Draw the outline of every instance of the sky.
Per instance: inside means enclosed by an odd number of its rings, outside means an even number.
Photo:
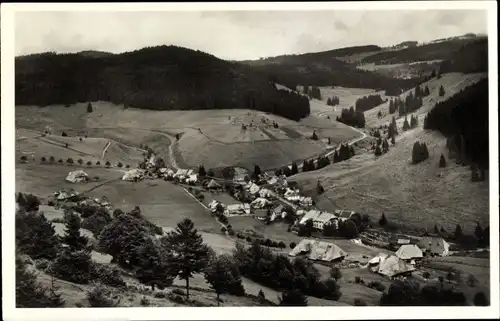
[[[15,13],[15,56],[49,51],[62,52],[76,52],[84,50],[95,50],[117,53],[139,49],[147,46],[166,45],[175,45],[203,51],[223,59],[234,60],[254,59],[279,55],[322,51],[349,46],[368,45],[390,46],[407,40],[418,41],[426,41],[471,33],[487,33],[486,11],[474,10],[444,10],[412,11],[395,10],[387,11],[359,11],[324,10],[320,11],[212,11],[168,12],[78,12],[72,11],[19,12]]]

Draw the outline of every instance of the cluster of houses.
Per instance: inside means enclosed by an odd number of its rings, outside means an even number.
[[[321,211],[315,209],[311,209],[303,215],[298,224],[306,224],[307,221],[311,220],[315,229],[322,231],[326,225],[333,225],[337,230],[339,226],[339,222],[347,221],[357,215],[361,221],[360,214],[353,211],[343,210],[336,210],[332,213]]]
[[[418,244],[402,244],[395,253],[380,253],[367,261],[361,262],[364,267],[369,269],[373,272],[392,278],[411,275],[411,273],[417,270],[418,264],[425,256],[445,256],[449,255],[449,249],[450,245],[443,239],[439,237],[424,237],[418,241]],[[295,257],[300,255],[304,256],[313,261],[334,262],[340,262],[350,257],[349,254],[334,243],[308,239],[304,239],[289,252],[290,256]]]

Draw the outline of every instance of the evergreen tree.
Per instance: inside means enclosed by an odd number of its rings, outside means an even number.
[[[410,129],[410,125],[409,124],[406,115],[405,118],[403,126],[403,131],[405,131],[409,129]]]
[[[437,225],[435,225],[434,228],[434,233],[438,235],[439,235],[439,230]]]
[[[59,246],[59,241],[52,223],[48,221],[44,215],[40,213],[32,212],[17,211],[15,215],[15,227],[16,249],[34,259],[40,259],[42,258],[51,260],[56,257]]]
[[[391,144],[394,145],[395,145],[396,141],[395,143],[395,138],[393,135],[391,138]]]
[[[80,231],[81,225],[81,220],[79,216],[71,211],[65,212],[65,233],[61,240],[64,243],[68,245],[71,249],[76,251],[86,249],[88,242],[87,236],[81,235]]]
[[[311,137],[312,140],[318,140],[318,137],[315,130],[313,130],[313,133]]]
[[[441,85],[439,89],[439,96],[444,96],[445,92],[444,87]]]
[[[89,102],[87,106],[87,111],[88,113],[92,113],[93,111],[93,107],[91,103]]]
[[[205,279],[216,293],[217,297],[218,307],[220,304],[220,295],[224,293],[229,293],[237,295],[244,295],[244,289],[241,282],[241,276],[237,266],[231,257],[227,255],[221,255],[212,257],[204,271]]]
[[[138,280],[142,283],[151,287],[154,292],[155,286],[157,286],[161,289],[172,284],[174,278],[172,268],[169,264],[169,262],[172,258],[172,253],[168,252],[163,243],[159,242],[155,239],[149,238],[143,245],[138,248],[139,263],[135,273]]]
[[[437,70],[433,69],[431,74],[431,78],[437,77],[436,76],[436,71]]]
[[[475,235],[477,239],[481,242],[483,240],[484,232],[484,231],[479,223],[478,221],[475,229]]]
[[[377,145],[375,149],[375,156],[380,156],[382,155],[382,151],[381,150],[380,145]]]
[[[457,223],[456,228],[454,234],[455,240],[459,240],[463,237],[463,233],[460,225],[458,224]]]
[[[439,163],[439,167],[442,168],[446,167],[446,160],[443,154],[441,154]]]
[[[316,189],[318,194],[320,195],[324,193],[324,188],[321,184],[319,180],[318,179]]]
[[[206,171],[203,165],[200,165],[198,171],[199,176],[203,177],[206,176]]]
[[[161,239],[174,254],[171,263],[180,278],[186,281],[187,298],[189,298],[189,279],[196,273],[201,273],[206,266],[208,259],[208,252],[209,248],[203,242],[202,237],[195,228],[193,222],[187,218],[177,224],[176,230],[174,230]]]
[[[254,171],[253,175],[255,179],[258,179],[259,178],[261,174],[261,170],[259,166],[257,165],[254,166]]]
[[[298,173],[298,168],[296,163],[294,162],[292,163],[291,174],[294,175]]]
[[[488,225],[483,231],[482,241],[483,245],[489,247],[490,245],[490,229]]]
[[[385,213],[382,213],[382,215],[379,221],[379,225],[383,227],[387,225],[388,221],[385,215]]]
[[[425,96],[429,96],[430,95],[430,91],[427,85],[425,88]]]
[[[92,270],[91,249],[88,247],[84,249],[78,249],[69,247],[63,249],[58,255],[54,262],[51,264],[50,269],[51,274],[58,278],[71,282],[82,284],[88,284],[92,279]]]

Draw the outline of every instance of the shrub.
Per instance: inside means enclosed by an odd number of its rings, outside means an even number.
[[[120,300],[115,300],[111,299],[112,293],[102,285],[96,285],[93,289],[87,292],[87,298],[91,307],[117,307]]]
[[[363,279],[359,276],[356,276],[355,279],[355,283],[358,284],[362,284],[364,283]]]
[[[92,164],[91,160],[90,162],[89,160],[86,164],[87,166],[91,166]]]
[[[53,206],[55,206],[55,202],[51,200],[49,200],[47,204],[49,206],[55,207]]]
[[[377,281],[373,281],[368,284],[368,287],[375,289],[378,291],[383,292],[385,289],[385,287],[381,282]]]
[[[111,165],[112,164],[108,161],[106,161],[105,165],[106,167],[110,167]]]
[[[289,246],[291,249],[295,248],[296,247],[296,243],[295,242],[291,242]]]
[[[124,165],[120,162],[116,165],[120,168],[124,167],[122,166]]]
[[[104,284],[117,287],[123,287],[127,285],[122,279],[120,271],[115,267],[111,265],[100,264],[98,263],[92,263],[92,279],[98,280]]]
[[[83,219],[81,226],[86,229],[90,231],[94,234],[94,236],[98,237],[103,228],[112,221],[112,219],[108,212],[100,211],[96,213],[95,214]]]
[[[247,242],[251,243],[252,242],[252,238],[249,236],[247,236],[246,239]]]
[[[477,285],[477,280],[474,275],[470,274],[469,275],[467,280],[467,284],[471,287],[475,287],[476,283]]]
[[[226,233],[227,229],[226,227],[221,227],[221,231],[222,233]]]
[[[97,160],[96,165],[100,165],[101,164],[99,160],[98,162]]]
[[[278,244],[278,247],[283,249],[286,248],[286,244],[282,241],[281,240]]]
[[[35,263],[36,268],[40,270],[45,271],[50,265],[50,261],[42,258],[43,259],[36,260]]]
[[[186,294],[184,290],[177,288],[176,288],[172,290],[172,293],[175,294],[185,296]]]
[[[355,298],[357,299],[354,299],[354,306],[367,306],[366,302],[363,300],[359,298]]]
[[[41,157],[41,162],[44,163],[46,162],[46,158],[45,157]]]
[[[145,297],[144,296],[142,297],[140,302],[141,306],[148,306],[150,305],[150,301]]]
[[[475,306],[487,306],[489,305],[488,300],[485,294],[486,293],[481,292],[477,292],[474,297],[473,302]]]
[[[92,265],[90,251],[86,249],[87,250],[74,251],[69,248],[64,248],[58,255],[58,256],[52,263],[50,267],[51,274],[61,279],[72,282],[82,284],[88,284],[92,279],[91,270],[92,272]]]
[[[228,229],[228,233],[230,236],[234,236],[235,233],[234,230],[230,229]]]
[[[62,164],[63,162],[63,160],[61,159],[59,159],[58,163]]]
[[[154,294],[154,297],[157,298],[165,298],[168,296],[163,292],[158,292]]]
[[[168,299],[176,303],[182,304],[186,302],[185,297],[177,294],[170,293],[168,296]]]
[[[50,163],[54,163],[55,161],[55,160],[54,156],[50,156],[49,161]]]

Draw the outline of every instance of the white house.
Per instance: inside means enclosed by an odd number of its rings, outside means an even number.
[[[245,214],[250,214],[251,212],[250,204],[245,203],[243,204],[234,204],[228,205],[226,209],[225,210],[224,215],[228,215]]]

